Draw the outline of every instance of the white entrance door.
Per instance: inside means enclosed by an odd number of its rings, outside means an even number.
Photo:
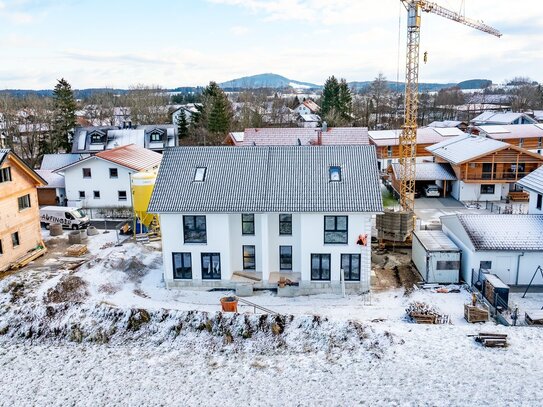
[[[513,264],[513,258],[509,256],[497,256],[495,260],[492,265],[492,273],[497,275],[504,283],[509,285],[516,283],[513,281],[514,275]]]

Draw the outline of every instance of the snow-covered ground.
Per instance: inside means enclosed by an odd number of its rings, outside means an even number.
[[[278,312],[282,317],[254,315],[251,307],[240,307],[241,316],[219,313],[219,299],[228,293],[197,290],[166,290],[161,280],[161,256],[159,248],[126,242],[115,248],[115,233],[89,237],[89,261],[72,272],[65,270],[62,240],[47,239],[50,249],[48,257],[0,281],[0,405],[181,405],[275,405],[279,406],[421,405],[540,405],[541,378],[543,374],[543,329],[527,327],[504,327],[493,324],[469,325],[463,318],[463,304],[471,298],[465,290],[455,293],[440,293],[417,289],[408,297],[399,289],[375,293],[371,297],[324,295],[293,298],[280,298],[269,292],[258,293],[249,300]],[[451,317],[452,325],[416,325],[405,320],[405,307],[414,300],[427,302]],[[508,333],[510,346],[505,349],[484,349],[468,335],[481,331]],[[523,311],[543,306],[543,295],[530,293],[524,301],[513,295]]]

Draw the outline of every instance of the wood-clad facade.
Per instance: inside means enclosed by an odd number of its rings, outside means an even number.
[[[7,269],[16,260],[37,246],[43,244],[42,240],[39,216],[39,210],[37,194],[37,187],[46,184],[33,170],[28,167],[12,152],[7,152],[1,162],[0,175],[0,271]]]

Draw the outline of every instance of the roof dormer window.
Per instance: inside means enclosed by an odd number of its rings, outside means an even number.
[[[197,182],[203,182],[205,179],[206,171],[206,167],[197,167],[196,170],[194,177],[194,181]]]
[[[341,180],[341,167],[337,166],[330,166],[329,169],[329,181],[334,182],[340,182]]]
[[[162,134],[158,132],[154,132],[150,134],[150,141],[153,142],[161,142],[162,140]]]
[[[93,133],[92,135],[91,133],[90,140],[91,144],[102,144],[103,142],[102,135],[99,133]]]

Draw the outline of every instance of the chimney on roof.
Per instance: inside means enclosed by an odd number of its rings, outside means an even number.
[[[317,143],[315,144],[319,145],[322,145],[322,130],[320,129],[318,130],[317,131]]]

